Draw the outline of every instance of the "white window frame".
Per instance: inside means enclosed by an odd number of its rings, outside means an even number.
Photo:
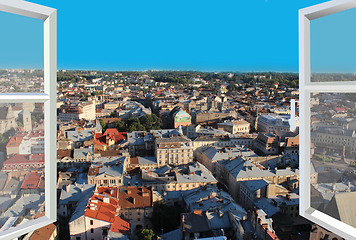
[[[299,10],[299,90],[300,117],[299,121],[300,127],[300,153],[299,157],[300,165],[300,194],[299,207],[300,215],[342,237],[346,239],[356,239],[356,229],[353,227],[311,207],[310,200],[310,112],[310,92],[317,92],[321,93],[326,92],[351,92],[356,93],[356,81],[330,82],[310,82],[310,21],[319,18],[356,7],[356,0],[334,0]]]
[[[0,0],[0,11],[29,17],[43,20],[44,42],[44,93],[8,93],[0,94],[0,103],[10,103],[35,102],[44,103],[45,139],[45,216],[38,218],[8,229],[0,234],[0,239],[12,239],[50,224],[57,221],[57,203],[56,182],[57,170],[56,161],[52,161],[56,158],[56,125],[57,121],[56,110],[56,91],[57,69],[57,10],[55,9],[28,2],[20,0]]]

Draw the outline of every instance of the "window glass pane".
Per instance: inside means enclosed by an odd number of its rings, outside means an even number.
[[[356,10],[355,8],[313,20],[310,23],[310,46],[311,68],[311,82],[344,81],[356,81],[356,69],[354,57],[356,54],[356,47],[353,40],[356,38],[356,32],[354,31],[351,23],[355,22],[356,18]]]
[[[10,24],[2,24],[1,27],[0,49],[1,53],[0,58],[0,93],[19,92],[44,92],[43,79],[44,54],[43,35],[43,21],[38,19],[31,18],[13,14],[0,11],[0,22]]]
[[[33,103],[26,102],[22,103],[0,103],[0,164],[1,168],[0,173],[0,226],[4,226],[0,229],[0,232],[32,219],[36,219],[45,215],[45,199],[44,150],[45,146],[44,135],[44,126],[43,103]]]
[[[310,97],[310,104],[311,108],[310,113],[311,133],[311,175],[310,179],[311,183],[311,206],[327,214],[352,226],[356,227],[355,215],[356,209],[355,203],[356,199],[355,185],[356,169],[356,136],[355,132],[356,126],[356,93],[321,93],[313,92]]]

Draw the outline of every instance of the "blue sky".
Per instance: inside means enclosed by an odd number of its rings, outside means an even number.
[[[194,1],[124,1],[120,0],[99,2],[100,1],[34,0],[32,2],[58,9],[58,69],[128,70],[187,70],[210,71],[267,71],[298,72],[298,9],[324,2],[315,0],[256,0]],[[1,13],[0,21],[11,22],[10,26],[5,28],[6,38],[0,38],[3,53],[0,57],[0,68],[43,68],[42,23],[38,20]],[[330,28],[323,19],[320,24],[312,22],[312,27],[320,29],[315,36],[316,48],[312,52],[312,71],[330,71],[330,63],[340,55],[339,50],[329,54],[327,59],[323,54],[329,45],[324,39]],[[339,64],[334,71],[351,71],[352,65]],[[343,32],[350,32],[344,24]],[[334,43],[335,39],[327,37],[330,42]]]

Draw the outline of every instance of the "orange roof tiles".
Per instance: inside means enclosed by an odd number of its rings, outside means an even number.
[[[34,231],[35,232],[31,235],[30,240],[46,240],[51,239],[51,237],[56,230],[57,227],[53,223],[46,226]]]
[[[85,211],[85,216],[104,221],[113,223],[116,214],[116,210],[118,205],[118,200],[112,198],[108,198],[109,202],[105,202],[104,196],[101,196],[94,193]]]
[[[44,154],[17,154],[15,155],[4,162],[4,164],[25,163],[29,163],[40,162],[44,163]]]
[[[57,149],[57,159],[61,159],[65,157],[69,157],[73,158],[72,157],[73,150],[65,150]]]
[[[95,136],[95,138],[102,143],[106,143],[108,137],[108,139],[110,139],[114,140],[116,144],[117,144],[126,139],[127,139],[127,132],[118,132],[118,130],[114,128],[108,128],[105,132],[104,134],[98,133]],[[97,143],[100,144],[99,142]]]
[[[117,198],[118,188],[116,187],[97,187],[97,190],[98,194],[105,195],[106,195]]]
[[[129,221],[117,216],[116,216],[112,225],[111,226],[110,230],[113,232],[120,233],[126,235],[130,235],[130,225]]]
[[[138,187],[131,186],[127,187],[120,187],[119,190],[119,204],[121,208],[138,208],[151,207],[152,205],[152,193],[150,189],[142,187]]]
[[[99,145],[102,146],[106,146],[106,143],[104,143],[98,140],[95,140],[94,143]]]
[[[32,172],[25,174],[25,178],[22,184],[21,189],[37,189],[39,185],[40,180],[42,175],[42,173]]]
[[[7,147],[18,147],[21,143],[25,134],[21,133],[23,134],[17,134],[10,139],[6,146]]]

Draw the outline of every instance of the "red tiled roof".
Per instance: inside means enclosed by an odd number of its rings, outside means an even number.
[[[111,226],[110,230],[113,232],[120,233],[126,235],[130,235],[130,225],[129,221],[117,216],[116,215],[113,224]]]
[[[4,166],[6,164],[11,164],[18,163],[16,164],[25,163],[36,163],[41,162],[39,163],[44,163],[44,154],[17,154],[15,155],[4,162]]]
[[[42,173],[32,172],[26,174],[25,178],[21,187],[21,189],[37,189],[42,175]]]
[[[119,133],[117,129],[115,128],[109,128],[105,131],[104,135],[114,136],[115,135],[119,135]]]
[[[337,107],[334,109],[338,112],[342,112],[346,111],[346,109],[342,107]]]
[[[94,143],[99,145],[102,146],[106,146],[106,144],[98,140],[94,140],[96,141]]]
[[[44,131],[32,131],[29,135],[25,136],[29,138],[35,137],[39,137],[43,136],[44,138]]]
[[[72,159],[72,152],[74,151],[70,150],[65,150],[57,149],[57,159],[61,159],[65,157],[71,157]]]
[[[128,186],[130,187],[120,187],[119,192],[119,204],[121,208],[136,208],[151,207],[152,205],[152,201],[151,196],[152,196],[151,192],[152,191],[147,188],[141,187]]]
[[[30,240],[46,240],[51,239],[51,237],[55,231],[57,227],[53,223],[46,226],[34,231],[35,232],[31,235]]]
[[[25,134],[16,134],[16,135],[12,137],[9,141],[6,146],[7,148],[10,147],[18,147],[21,143]]]
[[[102,143],[106,143],[107,138],[111,139],[115,141],[115,144],[117,144],[121,142],[126,139],[127,139],[127,132],[118,132],[118,130],[114,128],[108,128],[105,132],[104,134],[98,133],[95,136],[95,138]],[[100,144],[99,142],[97,143]]]
[[[117,195],[118,189],[117,187],[99,187],[97,188],[98,194],[112,196],[110,197],[115,197],[116,199]]]
[[[113,223],[115,218],[116,211],[118,204],[118,200],[111,198],[109,198],[109,203],[105,202],[104,201],[104,196],[97,195],[94,193],[85,211],[85,216],[100,220],[107,222]],[[95,209],[91,209],[92,206],[95,206]]]

